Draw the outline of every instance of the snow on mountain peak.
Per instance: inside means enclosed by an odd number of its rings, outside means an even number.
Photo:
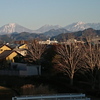
[[[75,26],[76,27],[82,25],[86,24],[85,23],[80,21],[81,22],[77,22]]]
[[[51,25],[47,24],[43,26],[36,30],[32,30],[24,27],[15,23],[10,23],[5,25],[1,27],[0,28],[0,35],[5,34],[16,32],[20,33],[23,32],[38,33],[43,33],[53,29],[57,30],[58,29],[62,28],[72,32],[79,31],[89,28],[94,28],[92,29],[100,30],[100,23],[85,23],[81,21],[74,23],[68,25],[64,27],[62,27],[58,25]]]
[[[14,23],[10,23],[5,25],[4,25],[2,29],[2,32],[9,33],[15,32],[15,28],[16,24]]]
[[[76,23],[80,25],[81,24],[86,24],[84,22],[80,21]]]
[[[21,32],[31,32],[33,31],[22,26],[15,23],[10,23],[5,25],[1,27],[0,28],[0,34],[6,34],[16,32],[20,33]]]
[[[65,27],[66,30],[74,32],[74,31],[78,31],[83,30],[89,27],[87,24],[81,21],[79,21],[79,22],[68,25]]]
[[[17,25],[14,23],[9,23],[8,26],[11,27],[15,27]]]

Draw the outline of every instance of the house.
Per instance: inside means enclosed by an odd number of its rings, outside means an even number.
[[[20,44],[18,48],[21,49],[27,49],[27,47],[28,49],[27,44],[21,44],[21,46]]]
[[[3,51],[0,55],[0,62],[2,60],[3,61],[7,61],[14,62],[14,57],[18,55],[18,53],[16,51],[12,50],[7,50]]]
[[[28,55],[27,54],[27,47],[28,49],[27,44],[22,44],[20,45],[14,49],[15,51],[24,56]]]
[[[41,75],[41,66],[39,65],[40,66],[36,65],[29,65],[21,63],[15,63],[15,62],[17,58],[20,59],[17,57],[22,57],[23,59],[23,55],[25,55],[27,52],[26,53],[27,48],[26,50],[26,45],[22,45],[18,48],[16,48],[16,51],[11,48],[7,45],[2,45],[0,48],[1,49],[0,56],[0,66],[1,70],[0,71],[0,75],[9,75],[22,76],[26,76],[37,75]],[[22,56],[21,54],[22,54],[23,54]]]
[[[23,56],[26,56],[27,54],[27,49],[19,48],[21,49],[17,48],[13,50],[15,50],[15,51]]]
[[[7,45],[0,45],[0,54],[6,50],[12,50],[12,48]]]

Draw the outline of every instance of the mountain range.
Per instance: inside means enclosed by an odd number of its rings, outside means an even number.
[[[77,23],[73,23],[64,27],[66,29],[69,31],[73,32],[80,31],[90,28],[92,28],[96,30],[100,30],[100,23],[89,23],[79,22],[75,22]]]
[[[10,34],[0,35],[0,43],[4,42],[3,43],[5,42],[12,43],[15,41],[25,40],[28,41],[26,40],[36,39],[37,38],[42,40],[46,40],[50,38],[52,40],[56,39],[57,41],[61,41],[65,38],[68,39],[69,34],[74,35],[76,39],[80,39],[81,36],[85,34],[95,34],[96,36],[100,36],[100,30],[95,30],[91,28],[87,28],[89,29],[86,29],[82,31],[73,32],[69,32],[65,33],[57,34],[54,36],[54,35],[51,37],[50,37],[46,35],[47,33],[47,32],[44,34],[29,33],[28,32],[16,33],[17,32]],[[52,30],[50,31],[55,31],[56,34],[56,30]],[[49,30],[48,32],[50,32]]]
[[[59,41],[62,41],[64,38],[67,39],[69,38],[69,36],[74,36],[74,38],[78,40],[82,39],[82,35],[83,36],[94,34],[95,37],[96,35],[96,38],[100,39],[99,36],[100,38],[100,30],[94,30],[93,28],[89,28],[87,29],[86,29],[82,31],[73,32],[69,33],[64,33],[51,37],[51,40],[55,39]],[[69,34],[70,34],[71,35],[69,35]]]
[[[29,29],[18,24],[14,23],[10,23],[5,25],[1,27],[0,28],[0,35],[9,34],[16,32],[19,33],[23,32],[36,33],[42,33],[48,31],[52,29],[57,29],[62,28],[58,25],[45,25],[36,30]]]
[[[58,41],[62,39],[60,38],[67,37],[68,34],[73,34],[77,37],[83,36],[82,35],[82,34],[87,32],[86,30],[93,32],[94,32],[98,35],[100,36],[100,23],[87,23],[87,24],[82,22],[78,22],[76,23],[75,23],[68,25],[64,27],[62,27],[58,25],[45,25],[40,28],[36,30],[32,30],[19,25],[14,23],[7,24],[1,27],[0,28],[0,42],[3,41],[8,42],[22,40],[28,40],[36,38],[38,38],[42,40],[47,40],[49,38],[58,40]]]
[[[29,29],[25,27],[15,23],[10,23],[5,25],[1,27],[0,28],[0,35],[9,34],[16,32],[19,33],[23,32],[36,33],[40,34],[40,33],[44,34],[45,33],[46,34],[51,32],[47,32],[51,30],[52,30],[52,34],[54,29],[55,30],[59,31],[58,30],[62,32],[61,30],[65,31],[64,32],[68,31],[72,32],[81,31],[88,28],[92,28],[96,30],[100,30],[100,23],[89,23],[79,22],[75,22],[77,23],[73,23],[69,25],[67,25],[64,27],[62,27],[58,25],[45,25],[36,30]],[[47,35],[51,36],[49,34]]]
[[[62,41],[64,37],[65,38],[68,39],[69,34],[74,35],[76,39],[80,39],[80,38],[83,34],[87,34],[90,35],[92,33],[96,35],[96,36],[100,36],[100,30],[95,30],[91,28],[87,28],[89,29],[86,29],[82,31],[73,32],[69,32],[63,33],[63,32],[59,34],[54,35],[51,37],[47,35],[45,35],[49,33],[48,32],[56,31],[53,33],[56,33],[57,32],[58,34],[57,30],[59,31],[59,29],[56,30],[51,30],[45,33],[45,34],[41,34],[31,33],[25,32],[19,33],[21,34],[14,32],[16,33],[10,34],[0,35],[0,42],[7,42],[11,43],[15,41],[26,40],[26,41],[32,39],[36,39],[37,38],[42,40],[46,40],[50,38],[52,40],[56,39],[58,41]]]

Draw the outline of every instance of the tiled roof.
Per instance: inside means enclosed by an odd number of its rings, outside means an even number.
[[[0,44],[0,48],[4,46],[6,46],[11,49],[13,49],[9,46],[4,44]]]
[[[3,59],[10,55],[12,53],[16,51],[10,50],[6,50],[0,54],[0,59]]]

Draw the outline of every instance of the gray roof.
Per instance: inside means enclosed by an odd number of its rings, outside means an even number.
[[[0,54],[0,59],[4,59],[12,53],[16,51],[10,50],[6,50]]]

